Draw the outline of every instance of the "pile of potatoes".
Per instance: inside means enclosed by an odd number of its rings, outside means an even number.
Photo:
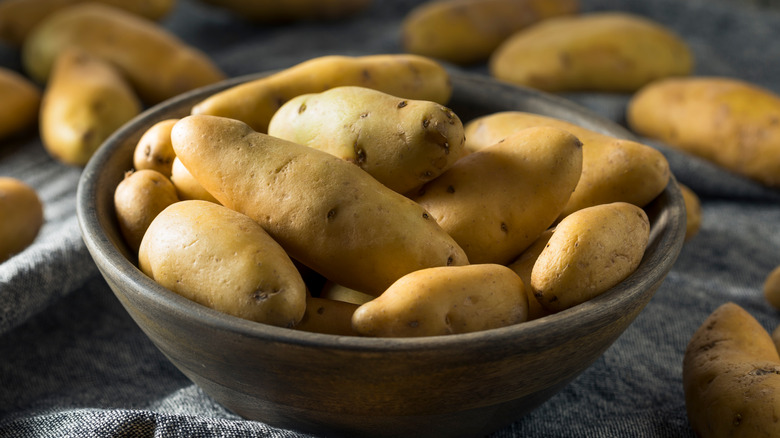
[[[198,102],[185,118],[160,121],[143,134],[134,153],[134,168],[115,189],[115,205],[120,228],[130,249],[138,254],[138,268],[164,287],[216,310],[262,323],[319,333],[383,337],[435,336],[478,331],[515,324],[559,312],[598,296],[630,275],[641,261],[649,238],[650,223],[643,207],[665,190],[671,174],[664,156],[649,146],[602,135],[561,120],[519,112],[497,113],[464,122],[446,105],[452,92],[448,71],[429,57],[407,54],[352,56],[326,56],[309,60],[273,74],[226,89]]]

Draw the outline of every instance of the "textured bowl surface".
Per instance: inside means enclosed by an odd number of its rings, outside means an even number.
[[[249,419],[262,421],[274,426],[323,435],[348,436],[419,436],[427,432],[439,436],[480,436],[505,426],[542,404],[593,363],[611,345],[643,309],[673,265],[681,249],[685,231],[685,212],[679,188],[673,178],[663,193],[645,209],[651,220],[650,242],[641,265],[629,278],[596,299],[554,315],[509,327],[468,334],[407,339],[375,339],[315,334],[263,325],[225,315],[199,305],[161,287],[138,270],[119,233],[113,207],[113,190],[132,165],[133,148],[144,131],[158,121],[188,115],[191,106],[210,94],[262,75],[258,74],[233,79],[185,94],[153,107],[120,129],[100,148],[84,170],[79,184],[77,212],[84,241],[107,283],[141,329],[184,374],[224,406]],[[632,138],[630,132],[568,101],[530,90],[501,83],[482,76],[452,72],[454,92],[449,105],[465,122],[477,116],[505,110],[521,110],[560,118],[612,136]]]

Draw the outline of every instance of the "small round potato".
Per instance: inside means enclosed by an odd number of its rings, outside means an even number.
[[[649,237],[650,223],[644,210],[629,203],[619,202],[595,206],[579,210],[564,218],[556,227],[546,247],[541,253],[533,267],[530,285],[536,297],[545,309],[556,312],[575,306],[601,294],[624,279],[637,268],[644,254]]]
[[[768,274],[763,285],[763,292],[766,299],[774,309],[780,310],[780,266],[778,266]]]
[[[237,317],[281,327],[294,327],[303,317],[306,306],[306,286],[294,264],[281,247],[255,221],[244,215],[217,204],[199,200],[187,200],[173,204],[161,212],[150,225],[141,243],[139,254],[139,266],[144,273],[166,288],[200,304]]]
[[[133,158],[134,167],[136,170],[149,169],[155,170],[166,176],[170,176],[172,172],[173,161],[176,156],[171,143],[171,130],[178,119],[168,119],[156,123],[144,133],[135,148]]]
[[[175,188],[168,178],[155,170],[145,169],[133,172],[128,172],[123,180],[118,184],[114,194],[114,205],[121,232],[127,244],[134,252],[138,251],[142,239],[148,227],[156,216],[169,205],[179,201]]]
[[[700,200],[696,193],[686,185],[679,184],[684,201],[686,212],[686,230],[685,241],[688,241],[694,237],[699,232],[701,225],[701,205]]]
[[[527,317],[528,303],[523,282],[515,272],[503,265],[491,264],[473,264],[469,265],[428,268],[413,272],[399,279],[377,298],[362,305],[353,314],[352,327],[363,336],[401,337],[431,336],[473,332],[501,327],[525,321]]]
[[[35,189],[20,180],[10,177],[0,177],[0,264],[15,254],[19,253],[34,241],[44,221],[43,206]]]
[[[181,200],[203,200],[216,203],[220,202],[212,195],[197,181],[177,156],[173,161],[171,172],[171,180],[176,189],[177,194]]]
[[[41,90],[27,78],[9,69],[0,67],[0,96],[2,96],[2,103],[0,107],[0,140],[32,128],[38,120],[38,112],[41,99]]]

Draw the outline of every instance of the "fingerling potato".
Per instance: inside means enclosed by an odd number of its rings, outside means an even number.
[[[114,193],[114,207],[121,234],[132,251],[137,254],[142,239],[150,224],[159,213],[170,205],[179,201],[175,188],[168,178],[157,171],[149,169],[144,169],[127,173],[124,178],[117,186]]]
[[[34,242],[44,222],[44,214],[43,205],[35,189],[26,183],[16,178],[10,177],[0,177],[0,264],[12,256],[20,252]]]
[[[42,91],[33,83],[25,77],[10,69],[0,67],[0,94],[3,100],[0,110],[0,140],[30,130],[37,122]]]

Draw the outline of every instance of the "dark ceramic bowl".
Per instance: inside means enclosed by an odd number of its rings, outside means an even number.
[[[545,402],[587,368],[619,337],[646,305],[671,268],[682,247],[685,230],[684,202],[673,178],[663,193],[645,209],[651,221],[650,244],[638,269],[625,281],[593,300],[557,314],[513,326],[468,334],[406,339],[377,339],[316,334],[263,325],[223,314],[194,303],[160,286],[138,270],[119,233],[113,206],[113,191],[131,166],[134,147],[143,132],[159,120],[186,116],[193,104],[218,91],[261,75],[253,75],[234,79],[185,94],[149,109],[115,133],[98,151],[86,167],[79,183],[77,212],[84,240],[106,282],[138,325],[174,365],[222,405],[244,417],[276,426],[315,434],[341,436],[418,436],[430,433],[436,436],[481,436],[513,422]],[[454,93],[449,106],[464,120],[501,110],[520,110],[561,118],[616,137],[632,138],[629,132],[568,101],[480,76],[452,72]]]

